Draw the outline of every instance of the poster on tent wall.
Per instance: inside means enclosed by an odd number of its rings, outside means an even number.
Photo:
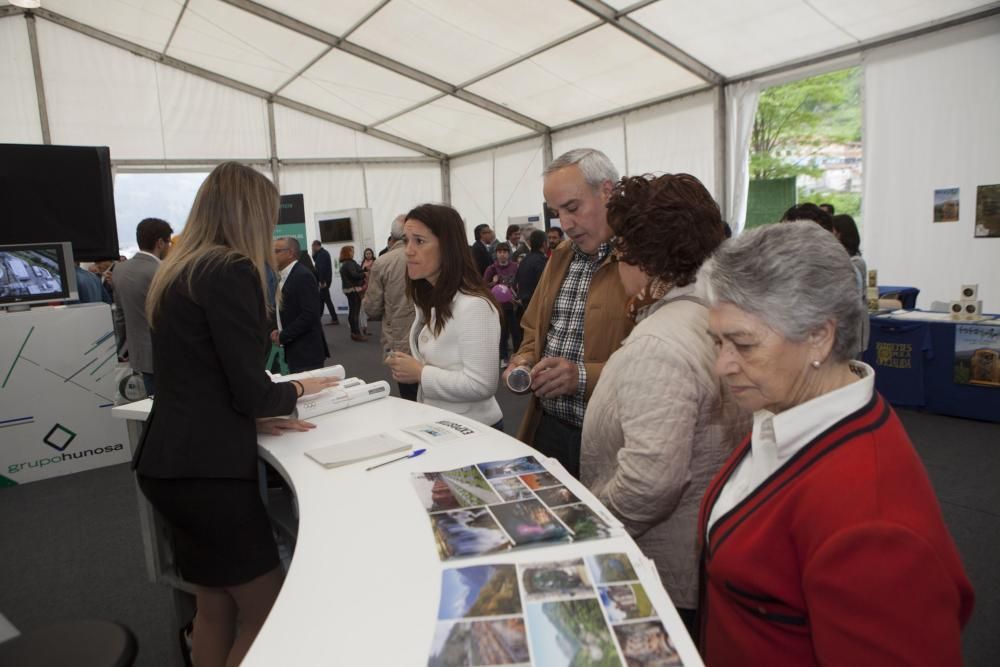
[[[933,223],[955,222],[959,220],[960,202],[960,188],[948,188],[938,189],[934,191]]]
[[[954,383],[967,384],[1000,388],[1000,325],[964,324],[956,326],[954,365]]]
[[[1000,184],[978,186],[977,191],[975,237],[1000,237]]]
[[[292,237],[298,240],[301,250],[308,250],[306,236],[304,202],[304,196],[300,194],[280,195],[279,218],[278,223],[275,228],[273,238]]]
[[[112,418],[111,411],[115,389],[117,352],[110,307],[101,303],[35,308],[24,312],[0,313],[0,486],[10,486],[126,462],[131,456],[125,421]]]

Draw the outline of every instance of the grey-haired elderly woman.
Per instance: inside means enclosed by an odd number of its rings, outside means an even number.
[[[831,234],[812,222],[796,222],[755,229],[725,243],[710,262],[709,328],[718,348],[715,370],[741,405],[755,413],[751,437],[734,452],[709,486],[702,502],[699,526],[703,570],[701,644],[703,659],[714,667],[745,664],[750,655],[756,664],[958,665],[962,662],[960,633],[972,612],[974,595],[924,469],[894,411],[874,389],[873,368],[856,361],[864,307],[857,295],[855,272],[844,249]]]

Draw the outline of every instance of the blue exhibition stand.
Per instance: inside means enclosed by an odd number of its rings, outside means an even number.
[[[957,326],[970,324],[960,321],[921,321],[894,319],[885,315],[870,315],[870,343],[862,358],[875,369],[876,389],[893,405],[913,408],[932,413],[1000,423],[1000,387],[959,384],[954,381],[955,337]],[[981,323],[1000,327],[1000,319],[992,319]]]

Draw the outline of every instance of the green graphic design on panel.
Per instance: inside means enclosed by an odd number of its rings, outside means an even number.
[[[0,474],[0,488],[4,488],[8,487],[17,486],[17,482],[14,481]]]
[[[301,249],[307,250],[306,235],[306,228],[304,223],[291,223],[287,224],[278,224],[275,228],[273,238],[288,237],[296,238],[300,244]]]

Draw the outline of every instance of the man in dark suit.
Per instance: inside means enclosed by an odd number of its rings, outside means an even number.
[[[475,263],[481,277],[493,261],[489,248],[494,239],[494,233],[492,229],[489,225],[484,223],[476,226],[474,230],[475,241],[471,247],[472,252]]]
[[[321,300],[320,311],[320,318],[322,315],[322,309],[325,304],[331,316],[332,324],[339,325],[339,320],[334,306],[332,302],[330,291],[330,286],[332,279],[332,261],[329,252],[323,248],[319,239],[312,242],[312,259],[315,266],[319,284],[319,295]]]
[[[146,297],[151,282],[162,260],[169,253],[172,228],[166,221],[148,217],[140,222],[135,232],[139,250],[131,259],[118,265],[114,273],[114,301],[116,306],[114,313],[116,328],[123,327],[128,352],[129,366],[142,374],[147,396],[155,393],[153,355],[150,331],[145,309]]]
[[[280,307],[277,314],[277,330],[272,331],[271,340],[284,348],[285,358],[291,372],[299,372],[322,367],[326,356],[320,317],[322,307],[319,296],[317,279],[308,268],[297,261],[300,253],[299,242],[290,236],[274,240],[273,250],[279,273],[278,289],[281,293]]]

